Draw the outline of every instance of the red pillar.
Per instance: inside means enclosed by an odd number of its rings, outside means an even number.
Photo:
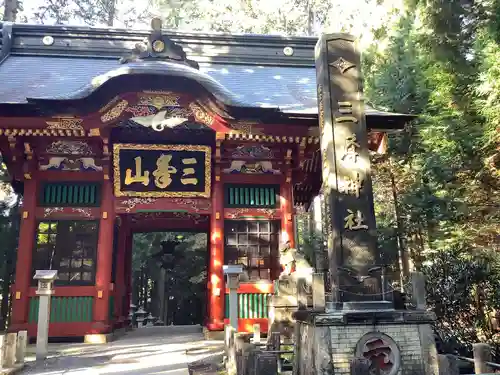
[[[125,279],[124,283],[125,287],[125,299],[123,308],[124,312],[125,320],[128,321],[128,316],[130,309],[130,305],[132,301],[132,261],[133,239],[133,233],[130,227],[129,228],[126,239],[125,254]]]
[[[280,198],[281,220],[281,242],[284,243],[289,240],[291,247],[295,247],[294,225],[294,221],[293,214],[294,216],[293,197],[293,187],[291,183],[291,178],[287,177],[284,183],[281,184],[280,191]]]
[[[115,216],[114,209],[114,197],[110,180],[104,180],[102,189],[101,217],[100,221],[97,254],[96,291],[94,306],[94,324],[95,333],[108,333],[111,329],[109,322],[109,301],[111,281],[113,242],[113,237]]]
[[[223,248],[224,240],[224,208],[223,185],[220,181],[220,176],[217,175],[214,182],[212,200],[212,207],[210,239],[210,253],[208,289],[209,295],[209,311],[208,330],[223,330],[224,326],[224,299],[225,291],[223,270],[224,254]]]
[[[127,216],[121,216],[121,225],[119,231],[117,249],[116,264],[115,287],[115,291],[114,310],[118,319],[117,323],[120,325],[124,322],[125,316],[128,312],[123,311],[123,303],[126,290],[125,282],[126,252],[127,241],[129,229]]]
[[[17,254],[15,281],[13,288],[13,299],[11,323],[11,329],[15,331],[17,325],[21,325],[27,323],[28,318],[29,300],[29,289],[33,275],[31,269],[36,227],[35,208],[36,210],[37,190],[38,184],[36,179],[32,180],[25,180],[24,185],[23,204],[22,206],[19,239]]]

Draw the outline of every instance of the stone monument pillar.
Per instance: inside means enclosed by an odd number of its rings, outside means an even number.
[[[418,303],[416,309],[395,310],[392,300],[392,292],[385,287],[383,253],[377,252],[375,218],[362,84],[360,52],[354,37],[344,34],[322,35],[316,46],[317,87],[321,141],[323,186],[322,191],[325,197],[326,226],[328,253],[328,269],[332,298],[327,304],[325,311],[310,310],[298,311],[294,314],[298,327],[296,347],[298,359],[294,375],[355,374],[363,368],[368,368],[361,375],[411,375],[416,374],[437,375],[437,355],[431,325],[435,316],[425,310],[425,305]],[[414,292],[421,302],[422,291]],[[423,287],[421,281],[414,289]]]

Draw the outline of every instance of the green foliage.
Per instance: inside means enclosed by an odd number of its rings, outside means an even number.
[[[499,164],[500,68],[498,37],[499,1],[474,2],[429,0],[410,3],[397,25],[365,55],[366,93],[372,102],[387,109],[420,114],[406,133],[390,137],[391,159],[380,160],[375,170],[390,170],[394,177],[400,212],[393,218],[401,224],[404,251],[411,253],[416,264],[428,277],[429,302],[438,316],[438,328],[448,343],[467,351],[471,343],[485,340],[493,344],[498,354],[500,345],[492,324],[492,316],[500,307],[496,285],[500,282],[499,266],[500,262],[498,236],[500,228]],[[387,206],[391,204],[386,194],[379,194],[376,200],[379,231],[382,241],[387,241],[387,233],[396,226],[387,213]],[[389,184],[378,177],[383,186]]]

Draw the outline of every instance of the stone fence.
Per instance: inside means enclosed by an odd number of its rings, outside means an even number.
[[[285,351],[281,350],[281,336],[279,332],[274,332],[269,336],[266,344],[260,343],[260,328],[254,326],[254,333],[237,333],[231,326],[226,326],[225,335],[226,361],[226,368],[228,375],[275,375],[281,372],[281,365],[280,358],[281,354],[293,354],[293,351]]]
[[[0,369],[11,369],[21,367],[25,366],[24,365],[25,356],[28,339],[27,331],[21,331],[17,333],[0,334]]]

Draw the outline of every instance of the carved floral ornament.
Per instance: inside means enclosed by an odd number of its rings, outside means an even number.
[[[355,353],[356,357],[363,359],[369,362],[369,373],[366,375],[396,375],[400,369],[401,361],[401,355],[399,347],[393,339],[389,336],[380,332],[370,332],[361,337],[356,346]]]
[[[46,149],[46,153],[51,154],[57,154],[86,155],[92,155],[93,153],[91,146],[87,142],[79,141],[72,141],[58,140],[60,141],[55,141],[50,144]]]

